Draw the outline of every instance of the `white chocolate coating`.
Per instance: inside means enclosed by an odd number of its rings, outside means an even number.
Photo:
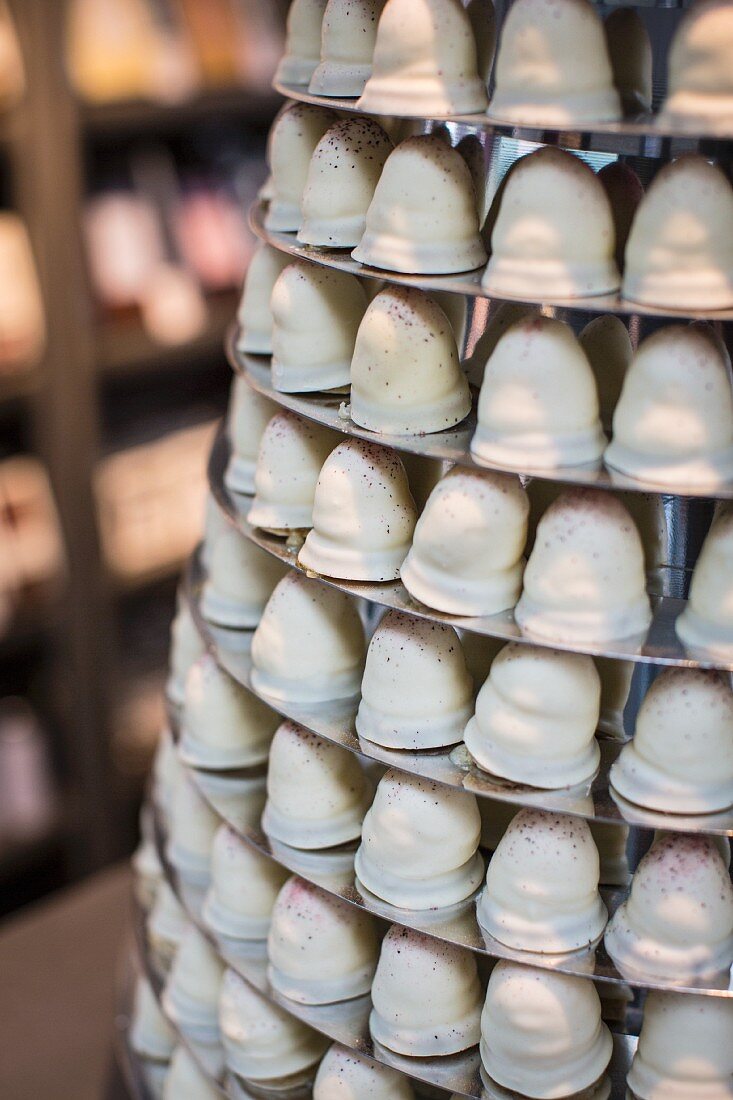
[[[372,74],[358,103],[359,108],[369,113],[392,115],[399,114],[435,116],[483,111],[488,103],[484,81],[478,71],[478,50],[469,16],[459,0],[388,0],[379,21],[372,63]]]
[[[551,146],[546,146],[524,157],[513,166],[504,186],[491,238],[491,256],[482,281],[483,288],[490,294],[523,298],[581,298],[616,291],[620,284],[620,276],[614,259],[615,233],[611,208],[603,186],[591,169],[572,154]]]
[[[261,439],[268,422],[277,411],[275,404],[254,390],[244,378],[238,377],[233,381],[228,416],[228,432],[231,444],[231,453],[225,474],[225,483],[228,489],[238,494],[249,495],[254,494],[254,473]]]
[[[218,934],[240,940],[265,940],[269,931],[272,910],[279,891],[286,880],[288,872],[248,844],[228,825],[222,824],[215,835],[211,857],[211,884],[204,905],[203,916],[208,928]]]
[[[364,818],[361,845],[355,856],[355,869],[359,882],[371,893],[398,908],[427,909],[449,906],[468,898],[480,884],[484,864],[477,852],[481,826],[480,817],[475,797],[462,791],[441,786],[423,778],[389,770],[380,781],[371,807]]]
[[[284,722],[277,731],[272,743],[267,780],[267,802],[263,816],[263,828],[266,833],[285,844],[304,850],[332,847],[359,838],[363,818],[371,797],[370,786],[356,756],[340,746],[323,740],[292,722]]]
[[[369,442],[350,438],[336,447],[326,460],[319,475],[313,505],[313,525],[298,556],[298,563],[308,570],[328,576],[359,581],[383,581],[396,580],[409,549],[417,518],[417,512],[404,467],[397,453]]]
[[[636,214],[626,247],[622,293],[624,298],[647,305],[673,309],[725,309],[733,306],[733,189],[723,171],[698,155],[685,155],[664,166],[654,178]]]
[[[415,1094],[409,1078],[385,1065],[363,1058],[350,1049],[334,1044],[326,1053],[320,1064],[313,1088],[313,1100],[415,1100]]]
[[[163,1091],[163,1100],[220,1100],[221,1095],[219,1089],[207,1078],[203,1074],[185,1047],[179,1046],[174,1053],[165,1079]]]
[[[181,768],[173,795],[167,847],[168,858],[183,879],[192,884],[204,887],[208,886],[210,877],[210,856],[213,839],[219,824],[219,819],[199,792],[187,770]]]
[[[363,287],[355,276],[305,261],[296,261],[284,269],[273,287],[271,306],[274,321],[272,339],[273,350],[271,370],[273,388],[281,392],[315,392],[349,385],[350,365],[357,333],[367,302]]]
[[[574,1096],[593,1086],[604,1074],[612,1055],[612,1039],[609,1029],[601,1020],[601,1003],[593,983],[589,979],[536,969],[501,959],[491,973],[481,1020],[481,1053],[483,1068],[491,1079],[514,1094],[545,1100]]]
[[[229,525],[218,537],[211,550],[208,574],[202,593],[201,612],[204,617],[215,624],[236,629],[251,629],[256,626],[275,586],[285,573],[285,567],[271,555],[254,544],[233,526]]]
[[[485,888],[478,901],[477,915],[480,926],[501,943],[512,948],[544,954],[560,954],[588,946],[601,936],[607,920],[607,912],[598,892],[600,870],[598,852],[585,819],[525,808],[514,817],[489,863]]]
[[[265,217],[265,226],[268,230],[283,232],[298,232],[302,219],[301,204],[311,158],[321,137],[337,120],[335,113],[324,108],[296,102],[288,104],[276,119],[270,131],[268,147],[268,159],[271,172],[272,195]]]
[[[705,325],[669,325],[655,332],[640,345],[629,367],[613,420],[613,438],[604,455],[608,465],[635,479],[677,488],[719,486],[733,478],[733,393],[730,361],[724,347]]]
[[[680,982],[717,977],[729,970],[733,962],[733,890],[728,869],[713,841],[703,836],[664,833],[656,840],[637,868],[628,898],[616,911],[606,928],[605,943],[607,951],[623,974]]]
[[[168,972],[188,924],[188,920],[174,893],[166,881],[162,881],[158,889],[154,906],[148,918],[146,929],[147,939],[157,964],[163,972]]]
[[[321,47],[321,62],[311,78],[309,92],[314,95],[345,97],[360,96],[372,71],[372,61],[376,39],[378,22],[385,0],[329,0],[323,17]]]
[[[190,667],[204,653],[204,646],[187,604],[179,599],[176,614],[171,627],[170,669],[165,692],[174,704],[179,705],[183,702],[186,678]]]
[[[354,601],[339,591],[291,571],[283,579],[274,591],[252,640],[252,683],[254,687],[280,700],[314,703],[351,697],[358,691],[364,665],[365,643],[363,627]]]
[[[627,327],[620,318],[612,314],[606,314],[595,318],[586,325],[579,335],[579,343],[589,361],[595,377],[602,424],[609,429],[612,423],[614,411],[621,393],[624,379],[633,355],[633,349]]]
[[[485,263],[486,253],[479,232],[479,222],[475,190],[469,169],[460,154],[437,135],[407,137],[388,157],[367,213],[365,233],[352,255],[359,262],[381,269],[412,274],[447,274],[475,269]]]
[[[356,718],[356,729],[359,736],[379,745],[399,749],[430,749],[457,744],[461,739],[464,727],[473,710],[473,682],[468,670],[459,637],[451,626],[420,619],[390,609],[382,619],[369,644],[361,690],[361,698]]]
[[[377,433],[408,435],[437,432],[455,426],[469,413],[471,405],[469,388],[460,366],[455,332],[445,313],[432,297],[416,289],[392,285],[384,288],[371,302],[359,327],[351,367],[351,420]]]
[[[551,4],[538,0],[518,0],[510,8],[503,22],[494,71],[495,89],[489,108],[490,117],[522,125],[550,127],[618,120],[621,116],[620,98],[613,84],[613,76],[602,20],[590,0],[556,0]]]
[[[521,591],[529,504],[526,492],[517,478],[504,474],[454,467],[435,487],[417,523],[411,548],[401,570],[403,583],[413,598],[439,611],[465,616],[489,615],[514,607]]]
[[[274,283],[285,266],[291,262],[289,256],[271,247],[264,242],[260,242],[253,255],[248,267],[237,317],[240,328],[236,346],[240,352],[251,354],[270,354],[272,350],[272,317],[270,309],[270,300]]]
[[[683,644],[691,649],[709,652],[727,661],[733,654],[733,505],[725,503],[719,506],[709,532],[706,538],[694,569],[687,606],[676,622],[676,632]]]
[[[678,26],[668,53],[668,94],[661,113],[662,121],[677,125],[691,123],[700,126],[710,123],[729,126],[733,120],[733,75],[730,62],[733,51],[733,22],[729,4],[722,0],[701,0],[686,11]]]
[[[390,137],[374,119],[356,117],[342,120],[330,128],[321,139],[311,160],[302,201],[303,221],[298,233],[298,240],[304,243],[335,248],[354,248],[364,233],[367,212],[386,160],[393,147]],[[338,0],[343,4],[353,5],[353,0]]]
[[[433,939],[416,931],[395,925],[389,929],[384,939],[372,987],[373,1008],[370,1017],[371,1037],[390,1050],[406,1055],[420,1057],[452,1054],[473,1047],[479,1040],[482,991],[476,967],[476,956],[465,949]]]
[[[218,1037],[218,1003],[224,966],[217,953],[197,928],[189,924],[179,946],[164,991],[164,1008],[179,1028],[191,1039],[206,1042],[216,1041]]]
[[[542,516],[524,575],[524,590],[515,610],[515,618],[522,630],[550,640],[585,642],[627,637],[645,631],[651,619],[651,610],[645,587],[645,567],[643,547],[639,533],[629,513],[618,498],[607,492],[585,489],[571,489],[561,493]]]
[[[484,370],[478,406],[476,430],[471,442],[471,452],[480,460],[514,469],[552,469],[558,466],[580,465],[598,460],[607,446],[599,418],[599,403],[594,376],[588,359],[569,326],[563,322],[536,314],[518,321],[500,338]]]
[[[285,50],[277,71],[275,79],[279,82],[307,86],[320,60],[322,22],[328,0],[291,0],[288,12]]]
[[[132,1018],[130,1028],[130,1044],[133,1050],[143,1058],[165,1062],[169,1059],[176,1043],[175,1034],[160,1008],[147,978],[141,976],[136,980]]]
[[[591,657],[509,643],[495,658],[490,673],[477,698],[475,713],[466,726],[464,740],[476,763],[487,771],[513,782],[544,788],[569,787],[590,779],[598,769],[600,752],[595,736],[600,708],[600,679]]]
[[[169,827],[174,794],[182,767],[177,748],[169,728],[165,727],[160,732],[153,762],[153,794],[155,802],[167,826]]]
[[[647,996],[639,1042],[627,1079],[628,1086],[639,1100],[730,1100],[733,1095],[733,1004],[730,1000],[652,990]]]
[[[285,997],[302,1004],[331,1004],[361,996],[369,992],[379,952],[375,921],[369,914],[297,877],[291,877],[281,889],[274,907],[268,941],[268,978],[273,988]]]

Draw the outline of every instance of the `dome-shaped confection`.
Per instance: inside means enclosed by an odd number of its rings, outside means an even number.
[[[224,966],[215,950],[196,927],[189,925],[182,939],[166,984],[164,994],[164,1008],[175,1024],[192,1040],[211,1041],[218,1037],[218,1003]]]
[[[255,496],[247,516],[248,523],[278,533],[311,527],[312,522],[312,507],[316,484],[323,463],[340,438],[327,429],[282,409],[269,422],[262,436],[254,477]]]
[[[624,798],[639,805],[664,812],[686,814],[713,813],[733,806],[733,693],[729,684],[721,674],[712,671],[679,668],[667,670],[656,679],[645,696],[637,717],[634,740],[625,745],[611,770],[611,784]]]
[[[276,80],[283,84],[307,85],[320,61],[322,20],[328,0],[291,0],[288,13],[285,51],[276,73]]]
[[[374,114],[436,116],[483,111],[487,103],[486,88],[478,70],[478,51],[470,19],[460,0],[388,0],[378,24],[371,74],[358,105],[360,109]]]
[[[617,909],[606,930],[605,947],[623,975],[639,975],[655,980],[683,982],[715,977],[729,969],[733,963],[733,890],[728,869],[712,840],[701,835],[664,834],[657,839],[638,865],[627,900]]]
[[[312,1030],[278,1005],[267,999],[232,970],[227,970],[223,978],[219,1009],[219,1019],[227,1066],[230,1071],[246,1080],[271,1082],[289,1078],[315,1066],[328,1045],[329,1040]]]
[[[299,229],[302,219],[301,204],[311,158],[322,136],[338,119],[332,110],[301,103],[293,103],[286,106],[274,122],[269,136],[268,157],[272,179],[272,196],[265,217],[265,226],[269,231],[295,232]]]
[[[390,581],[399,578],[400,567],[409,549],[417,517],[417,512],[404,467],[397,453],[372,443],[357,439],[349,439],[338,446],[327,458],[318,478],[313,507],[313,525],[299,554],[298,561],[305,568],[324,575],[358,581]]]
[[[218,1087],[205,1076],[185,1047],[179,1046],[174,1052],[165,1080],[163,1090],[163,1100],[221,1100],[221,1093]]]
[[[509,328],[519,321],[527,317],[536,315],[539,311],[536,306],[517,302],[506,302],[488,301],[489,312],[485,328],[476,341],[470,355],[464,363],[464,369],[469,381],[480,388],[485,367],[499,340]]]
[[[273,988],[282,995],[302,1004],[330,1004],[355,998],[369,992],[378,957],[378,941],[374,919],[362,910],[300,878],[292,877],[283,885],[274,907],[268,941],[268,978]]]
[[[214,836],[219,825],[219,819],[199,792],[187,770],[182,768],[174,791],[167,850],[168,858],[183,879],[195,886],[208,886],[210,875],[210,854]]]
[[[733,478],[733,397],[730,362],[724,347],[705,325],[668,325],[647,338],[638,348],[627,374],[613,420],[613,438],[604,456],[607,464],[632,478],[678,488],[717,486]]]
[[[464,741],[476,763],[490,773],[513,782],[544,788],[570,787],[591,778],[599,767],[600,751],[595,738],[600,706],[600,680],[591,657],[510,643],[494,658],[489,676],[477,696],[475,713],[465,728]]]
[[[577,1095],[596,1097],[592,1088],[603,1076],[610,1060],[613,1048],[611,1032],[601,1020],[601,1003],[593,982],[589,979],[534,968],[501,959],[491,972],[481,1019],[481,1055],[483,1071],[490,1080],[515,1095],[537,1098],[565,1098]],[[609,1094],[598,1092],[599,1099]]]
[[[430,749],[457,744],[461,739],[466,722],[473,710],[473,681],[468,671],[460,640],[453,627],[389,610],[382,619],[372,638],[368,648],[356,725],[358,735],[373,743],[396,749]]]
[[[624,379],[633,355],[633,348],[627,327],[620,318],[611,313],[596,318],[588,323],[580,333],[578,339],[594,373],[600,409],[600,418],[604,427],[611,428],[614,411],[620,396]]]
[[[687,606],[676,622],[676,633],[685,646],[712,652],[728,661],[733,653],[733,505],[724,504],[719,507],[694,569]]]
[[[231,447],[231,453],[225,474],[225,484],[229,490],[236,493],[250,495],[254,493],[254,474],[261,437],[269,421],[278,410],[274,403],[254,390],[244,378],[236,377],[232,387],[228,417],[228,431]]]
[[[350,1049],[334,1044],[326,1053],[320,1064],[313,1088],[313,1100],[415,1100],[415,1094],[409,1078],[386,1065],[366,1059]]]
[[[555,0],[554,4],[541,0],[517,0],[511,6],[503,22],[494,70],[495,91],[489,107],[490,117],[520,125],[552,127],[616,120],[621,117],[621,104],[615,88],[602,20],[590,0]]]
[[[733,122],[733,70],[731,66],[733,51],[733,22],[729,3],[725,0],[699,0],[688,8],[679,24],[668,53],[668,94],[661,113],[661,119],[665,124],[678,125],[690,123],[703,127],[707,124],[721,125],[727,127]]]
[[[169,728],[165,727],[160,732],[153,761],[152,771],[154,800],[166,824],[169,825],[174,793],[177,785],[182,767],[178,751]]]
[[[210,552],[209,573],[202,592],[201,611],[205,618],[218,625],[239,629],[251,629],[255,627],[275,586],[285,573],[285,567],[276,558],[253,543],[231,524],[217,539]]]
[[[312,157],[302,201],[303,220],[297,238],[307,244],[340,248],[353,248],[361,239],[366,225],[366,215],[387,158],[393,147],[390,137],[374,119],[356,117],[342,120],[330,128],[321,139]],[[352,0],[338,0],[345,7],[352,7]]]
[[[185,913],[168,883],[162,881],[157,892],[154,906],[149,915],[146,927],[147,940],[157,967],[165,974],[169,969],[188,924]]]
[[[599,417],[599,403],[594,376],[586,356],[569,326],[563,322],[536,314],[517,322],[501,337],[485,367],[477,411],[477,427],[471,442],[471,452],[480,460],[517,469],[528,468],[549,469],[565,465],[579,465],[600,459],[606,444]]]
[[[169,675],[166,686],[166,692],[169,698],[176,706],[183,702],[186,678],[190,667],[204,653],[204,645],[188,605],[179,598],[176,614],[171,627],[171,634]]]
[[[634,9],[622,7],[611,12],[605,23],[605,31],[614,84],[620,97],[623,113],[627,115],[634,115],[652,110],[652,88],[653,58],[650,38],[644,23]]]
[[[514,817],[489,863],[485,888],[478,901],[477,916],[483,930],[505,945],[515,949],[550,954],[569,952],[589,945],[601,937],[607,918],[607,912],[598,892],[599,858],[587,821],[565,815],[524,808]]]
[[[301,260],[284,268],[273,289],[271,307],[274,321],[272,339],[273,349],[271,373],[273,387],[280,392],[311,392],[348,386],[350,376],[350,365],[357,333],[367,302],[363,287],[355,276]]]
[[[396,907],[420,910],[450,906],[469,897],[481,882],[483,863],[478,851],[481,823],[476,799],[472,794],[439,785],[421,777],[389,770],[380,781],[371,807],[364,818],[361,845],[355,857],[355,870],[360,884],[373,894]]]
[[[144,911],[148,912],[153,907],[159,887],[164,878],[163,869],[158,855],[155,838],[155,828],[152,805],[145,803],[140,811],[140,840],[131,860],[134,877],[134,891],[136,900]]]
[[[626,737],[624,718],[624,713],[629,697],[633,675],[637,666],[633,661],[623,661],[612,658],[596,658],[595,663],[600,676],[601,686],[601,705],[599,721],[599,730],[608,735],[623,741]]]
[[[292,261],[289,256],[261,242],[256,249],[249,264],[237,317],[240,330],[237,339],[237,347],[240,352],[251,354],[270,354],[272,350],[271,338],[272,334],[272,317],[270,309],[270,299],[275,281],[285,266]]]
[[[160,1008],[147,978],[140,976],[136,982],[132,1018],[130,1028],[130,1044],[133,1050],[142,1057],[159,1061],[168,1061],[175,1046],[175,1034]]]
[[[384,288],[369,305],[358,331],[351,367],[351,417],[354,423],[380,434],[409,435],[439,432],[460,422],[470,412],[471,400],[468,384],[461,370],[455,333],[445,313],[432,297],[414,288],[391,285]]]
[[[365,643],[363,627],[354,601],[337,590],[290,571],[275,589],[252,640],[252,683],[254,688],[280,700],[314,703],[347,698],[358,692],[364,663]]]
[[[646,998],[639,1042],[627,1079],[630,1095],[641,1100],[729,1100],[733,1093],[733,1001],[726,999],[652,990]]]
[[[265,940],[269,931],[272,909],[279,891],[287,877],[287,871],[247,843],[228,825],[222,824],[216,833],[211,851],[211,885],[205,901],[203,914],[207,926],[217,934],[241,940]]]
[[[491,615],[514,606],[521,590],[529,505],[526,493],[518,479],[510,475],[455,467],[435,487],[417,523],[411,549],[401,569],[403,583],[413,598],[438,611],[464,616]]]
[[[216,769],[248,768],[266,762],[272,737],[280,718],[255,696],[240,685],[208,653],[198,661],[189,672],[182,723],[181,756],[186,763],[203,768]]]
[[[629,637],[646,629],[651,618],[650,604],[645,589],[645,566],[642,542],[632,518],[620,500],[607,492],[584,489],[571,489],[562,493],[543,515],[538,525],[534,546],[524,573],[524,590],[515,610],[515,618],[521,629],[550,640],[584,642]]]
[[[285,722],[279,727],[272,744],[267,780],[267,802],[263,817],[263,828],[268,835],[293,847],[305,850],[333,847],[356,839],[360,835],[363,818],[371,797],[370,787],[356,755],[333,743],[325,741],[292,722]]]
[[[321,47],[321,60],[310,81],[309,92],[314,95],[341,97],[353,97],[361,95],[372,71],[372,60],[376,38],[378,21],[386,0],[329,0],[323,17]]]
[[[206,571],[210,571],[214,548],[220,537],[231,529],[232,525],[230,520],[210,489],[206,494],[204,508],[203,538],[200,554],[200,561]]]
[[[733,306],[733,190],[724,172],[699,155],[685,155],[661,168],[648,189],[633,222],[626,249],[622,293],[624,298],[647,305],[671,309],[725,309]]]
[[[613,291],[619,288],[620,278],[614,259],[615,235],[612,212],[604,187],[590,168],[574,155],[554,147],[546,146],[524,157],[513,166],[504,186],[491,238],[491,256],[482,281],[486,293],[524,298],[583,298]]]
[[[479,222],[475,190],[469,169],[460,154],[437,135],[407,137],[388,157],[367,214],[365,234],[352,254],[357,261],[373,267],[411,274],[447,274],[475,269],[485,263],[486,253],[479,232]]]

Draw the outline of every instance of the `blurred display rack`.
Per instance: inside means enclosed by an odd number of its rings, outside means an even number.
[[[87,104],[80,107],[82,126],[89,134],[114,133],[125,131],[143,132],[148,131],[160,132],[223,117],[257,126],[267,126],[282,102],[276,93],[264,94],[260,91],[249,91],[245,88],[205,91],[181,103],[167,104],[136,100],[105,104]]]

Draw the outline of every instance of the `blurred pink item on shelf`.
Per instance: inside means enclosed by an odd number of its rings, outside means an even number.
[[[5,699],[0,702],[0,845],[3,837],[20,840],[41,836],[49,829],[55,816],[56,804],[48,747],[30,705],[24,699]]]
[[[152,273],[147,283],[140,303],[143,325],[152,339],[164,346],[179,346],[192,342],[204,333],[208,322],[208,309],[200,287],[193,275],[186,269],[173,263],[161,263]]]
[[[220,291],[239,286],[243,280],[252,251],[252,243],[241,211],[234,199],[223,191],[212,188],[197,187],[183,198],[175,215],[176,234],[182,257],[207,291]]]
[[[15,213],[3,212],[0,216],[0,315],[0,375],[8,370],[27,365],[40,356],[45,340],[45,324],[44,311],[35,263],[26,227]],[[0,8],[0,47],[2,41]],[[0,93],[3,85],[0,78]]]
[[[119,190],[95,196],[88,202],[84,217],[84,225],[91,278],[95,292],[103,304],[112,309],[128,309],[137,305],[154,270],[163,260],[165,252],[162,231],[154,205],[142,196],[127,191]]]

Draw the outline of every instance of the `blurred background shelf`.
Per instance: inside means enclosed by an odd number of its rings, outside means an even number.
[[[278,96],[266,91],[249,91],[244,88],[236,88],[203,92],[185,103],[169,104],[152,103],[142,100],[128,100],[107,104],[92,104],[82,103],[80,107],[83,127],[91,134],[116,134],[133,131],[138,134],[149,132],[160,133],[189,127],[198,123],[216,121],[227,118],[238,123],[267,128],[282,101]],[[0,121],[0,141],[4,133]]]

